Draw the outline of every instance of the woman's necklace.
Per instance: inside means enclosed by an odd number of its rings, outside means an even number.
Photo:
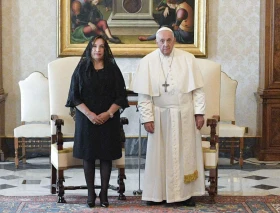
[[[167,92],[167,87],[170,85],[167,83],[167,79],[169,75],[169,74],[171,71],[171,66],[173,61],[174,53],[172,55],[171,61],[169,65],[169,69],[166,76],[165,75],[165,74],[162,63],[160,55],[160,54],[159,52],[159,57],[161,66],[161,70],[162,70],[165,80],[164,84],[161,85],[164,87],[165,92]]]

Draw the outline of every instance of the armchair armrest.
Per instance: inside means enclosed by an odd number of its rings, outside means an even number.
[[[51,120],[55,121],[56,120],[59,118],[57,115],[51,115]]]
[[[120,141],[124,143],[126,139],[125,137],[125,133],[123,129],[123,125],[128,125],[128,123],[129,123],[127,118],[126,117],[122,117],[120,118],[120,122],[121,132],[120,130],[121,134]]]
[[[62,119],[58,119],[60,118],[56,115],[51,115],[51,120],[54,121],[54,125],[56,126],[56,134],[54,135],[52,135],[52,144],[54,143],[58,144],[57,145],[58,150],[63,150],[63,134],[61,130],[61,126],[64,125],[64,120]]]
[[[210,126],[210,150],[216,150],[216,144],[218,140],[218,138],[216,134],[216,128],[219,121],[220,120],[220,116],[216,115],[215,114],[212,118],[208,119],[207,120],[207,126]]]

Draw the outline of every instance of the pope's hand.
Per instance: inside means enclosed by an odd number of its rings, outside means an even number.
[[[154,122],[152,121],[150,122],[148,122],[144,123],[144,127],[146,131],[150,133],[154,133]]]
[[[202,115],[195,115],[196,126],[199,131],[203,126],[204,124],[204,116]]]

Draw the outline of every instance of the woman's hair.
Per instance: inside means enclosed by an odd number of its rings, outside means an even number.
[[[91,53],[93,46],[93,45],[97,39],[102,39],[104,42],[104,56],[103,58],[104,62],[104,66],[106,66],[113,63],[114,64],[115,64],[115,60],[111,50],[108,43],[104,37],[100,35],[96,35],[98,36],[93,37],[89,42],[81,58],[81,59],[80,63],[86,61],[86,69],[88,69],[91,61],[92,60]]]

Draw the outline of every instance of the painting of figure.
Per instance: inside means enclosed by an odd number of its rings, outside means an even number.
[[[112,0],[72,0],[71,5],[71,23],[72,28],[71,35],[71,43],[84,43],[91,39],[93,35],[102,35],[111,43],[119,44],[123,43],[144,42],[155,40],[155,34],[147,35],[149,34],[141,34],[141,28],[139,28],[139,35],[113,35],[110,29],[110,25],[107,21],[109,17],[112,6]],[[187,44],[193,43],[194,33],[194,0],[153,0],[153,19],[156,25],[154,28],[155,31],[162,26],[166,26],[173,30],[178,43]],[[135,15],[141,13],[142,5],[142,0],[122,0],[122,7],[126,13]],[[140,19],[139,22],[144,21]]]
[[[206,20],[207,0],[58,0],[58,12],[59,10],[58,25],[59,33],[58,52],[59,56],[64,55],[79,55],[84,49],[89,40],[96,35],[102,35],[108,42],[113,52],[117,55],[144,55],[152,51],[156,48],[155,35],[158,29],[164,26],[169,28],[173,31],[176,38],[176,47],[183,49],[188,50],[195,55],[202,57],[206,55]]]
[[[189,44],[194,42],[194,0],[186,1],[188,0],[166,0],[161,2],[159,6],[156,9],[158,10],[162,8],[163,12],[161,15],[153,15],[159,24],[159,27],[166,26],[173,30],[176,41],[183,44]],[[141,41],[146,41],[155,40],[156,35],[154,34],[150,36],[140,36],[137,38]]]
[[[71,37],[71,43],[83,43],[90,40],[94,35],[101,35],[105,38],[112,43],[122,43],[118,37],[112,35],[109,27],[106,20],[103,17],[103,15],[97,6],[101,2],[98,0],[89,0],[82,2],[78,0],[73,0],[71,4],[71,19],[72,23],[71,24],[72,28]]]

